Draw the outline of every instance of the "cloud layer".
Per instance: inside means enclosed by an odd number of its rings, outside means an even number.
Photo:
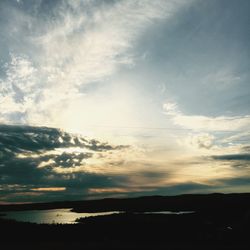
[[[21,200],[25,199],[22,195],[29,197],[32,201],[33,196],[42,196],[41,199],[45,198],[44,192],[63,192],[62,196],[58,196],[59,200],[72,194],[72,198],[83,197],[87,194],[89,188],[105,187],[115,185],[116,180],[109,179],[108,175],[106,176],[101,173],[93,173],[85,165],[91,165],[91,161],[87,163],[86,160],[95,159],[96,164],[102,165],[105,164],[105,157],[109,158],[109,153],[122,150],[128,148],[125,146],[114,146],[94,140],[89,140],[82,137],[66,133],[57,129],[42,127],[12,126],[1,125],[0,128],[0,184],[1,200],[11,200],[13,196]],[[102,160],[98,161],[101,156]],[[63,169],[67,169],[66,173]]]
[[[250,125],[249,56],[249,0],[219,0],[202,1],[196,0],[100,0],[46,0],[32,1],[0,0],[0,54],[0,124],[10,124],[0,126],[0,189],[2,201],[14,201],[72,199],[118,195],[131,195],[220,191],[227,192],[248,190]]]
[[[212,155],[205,158],[185,156],[175,158],[171,155],[161,163],[158,158],[149,157],[145,154],[138,153],[136,148],[131,148],[125,145],[112,145],[74,134],[70,134],[58,129],[45,127],[16,126],[0,125],[0,189],[1,197],[0,202],[7,202],[46,201],[71,199],[69,200],[114,196],[132,196],[156,194],[177,194],[183,192],[197,192],[222,191],[235,187],[240,188],[246,188],[249,169],[249,153],[244,153],[221,155]],[[207,144],[203,144],[199,141],[200,147],[211,148]],[[245,146],[242,151],[247,150]]]
[[[3,66],[4,73],[0,76],[0,98],[1,103],[0,122],[56,126],[62,128],[73,129],[66,122],[73,119],[77,111],[79,123],[87,119],[75,108],[80,105],[85,106],[85,87],[104,81],[115,73],[122,67],[132,67],[136,60],[133,48],[136,44],[139,37],[156,21],[169,18],[183,5],[184,1],[175,0],[167,1],[118,1],[114,2],[104,1],[100,3],[96,1],[55,1],[51,2],[43,0],[30,5],[25,0],[15,4],[5,2],[1,4],[3,9],[9,10],[8,15],[3,13],[3,24],[13,33],[11,38],[5,35],[9,43],[7,48],[9,53]],[[15,39],[19,39],[21,35],[21,47],[16,47]],[[65,111],[63,116],[59,112],[63,107]]]

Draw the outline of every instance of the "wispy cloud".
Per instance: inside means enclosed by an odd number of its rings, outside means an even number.
[[[164,112],[173,123],[183,128],[198,131],[240,131],[248,129],[250,125],[250,115],[236,116],[217,116],[211,117],[213,116],[191,115],[187,115],[180,111],[176,103],[168,103],[168,102],[163,105]]]
[[[15,34],[22,37],[22,46],[11,51],[9,62],[5,64],[5,76],[0,79],[1,97],[1,122],[10,122],[49,125],[63,127],[67,120],[71,119],[76,105],[84,105],[84,87],[94,82],[102,81],[116,72],[121,66],[132,67],[135,62],[133,48],[141,34],[157,20],[171,17],[186,2],[177,0],[165,1],[161,0],[153,1],[129,1],[112,2],[104,1],[100,4],[95,1],[60,1],[56,3],[50,3],[50,12],[39,15],[37,11],[33,13],[26,12],[21,8],[12,6],[10,12],[15,18]],[[32,6],[37,10],[43,11],[44,2]],[[63,108],[67,110],[64,117],[60,117],[59,112]],[[7,19],[7,26],[12,27],[13,20]],[[82,116],[78,112],[78,117]]]
[[[31,125],[27,127],[0,126],[0,188],[5,200],[28,200],[30,196],[37,200],[45,198],[49,199],[71,195],[76,199],[84,196],[120,193],[121,195],[146,193],[176,192],[198,190],[204,191],[217,190],[220,185],[227,189],[231,179],[236,178],[244,185],[243,175],[249,176],[248,167],[250,117],[249,112],[249,81],[247,51],[249,47],[247,33],[249,22],[246,2],[218,1],[152,0],[99,0],[17,1],[0,1],[1,56],[0,63],[0,123]],[[54,127],[63,129],[52,129],[47,127]]]

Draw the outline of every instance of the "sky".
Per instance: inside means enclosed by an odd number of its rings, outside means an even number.
[[[202,193],[221,192],[226,193],[250,191],[250,43],[250,19],[249,14],[250,4],[247,0],[55,0],[0,0],[0,203],[90,199],[109,197],[131,197],[147,195],[174,195],[186,193]]]

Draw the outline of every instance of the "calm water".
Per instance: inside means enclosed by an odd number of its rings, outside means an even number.
[[[56,223],[67,224],[71,224],[76,223],[75,221],[77,218],[84,217],[98,216],[103,215],[107,215],[121,213],[121,211],[100,212],[96,213],[77,213],[70,211],[72,209],[51,209],[49,210],[34,210],[20,211],[6,212],[4,217],[3,218],[13,219],[17,221],[29,222],[36,223],[42,223],[51,224]],[[193,211],[171,212],[173,211],[162,211],[160,212],[153,212],[137,213],[140,214],[176,214],[178,215],[182,214],[193,213]]]
[[[19,211],[5,212],[5,216],[2,217],[4,218],[13,219],[17,221],[27,222],[38,223],[46,223],[50,224],[54,223],[73,224],[77,218],[94,216],[107,215],[118,213],[120,212],[115,211],[108,212],[88,213],[77,213],[70,211],[72,209],[52,209],[48,210],[35,210]]]
[[[195,211],[180,211],[176,212],[170,211],[160,211],[158,212],[145,212],[142,214],[173,214],[177,215],[188,214],[195,213]]]

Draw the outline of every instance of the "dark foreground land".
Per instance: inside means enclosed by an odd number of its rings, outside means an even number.
[[[79,224],[69,225],[49,225],[41,224],[23,223],[1,219],[0,224],[1,236],[0,249],[7,249],[79,249],[196,249],[250,249],[250,194],[213,194],[209,195],[188,195],[168,197],[146,197],[131,199],[106,199],[97,201],[67,202],[62,203],[21,205],[13,206],[0,206],[0,213],[9,210],[32,209],[44,209],[53,208],[72,207],[76,211],[104,211],[118,210],[125,211],[124,213],[104,216],[86,218],[80,219]],[[164,214],[141,214],[136,212],[149,211],[162,211],[160,210],[183,211],[195,211],[194,213],[186,214],[172,214],[168,215]]]

